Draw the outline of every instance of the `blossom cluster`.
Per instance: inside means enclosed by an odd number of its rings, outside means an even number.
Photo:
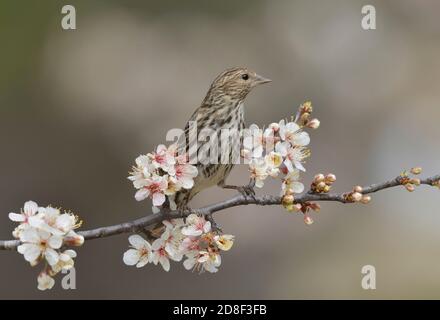
[[[310,140],[310,135],[303,129],[308,128],[315,129],[319,127],[319,120],[310,118],[312,107],[310,101],[300,105],[297,115],[288,122],[282,119],[279,123],[272,123],[266,129],[262,129],[253,123],[243,137],[243,148],[241,152],[242,157],[249,162],[249,168],[251,175],[255,180],[255,186],[259,188],[263,187],[265,180],[269,177],[276,178],[281,176],[282,182],[282,187],[281,191],[282,195],[304,192],[304,186],[299,180],[301,171],[305,171],[304,165],[305,160],[310,156],[310,151],[308,147]]]
[[[31,266],[36,266],[40,261],[44,260],[47,264],[38,277],[38,289],[42,290],[51,289],[54,285],[55,281],[52,277],[62,270],[68,270],[74,266],[75,251],[70,249],[64,250],[64,246],[81,246],[84,242],[84,238],[74,231],[82,223],[78,221],[78,217],[69,212],[61,212],[60,209],[49,207],[39,207],[34,201],[27,201],[20,213],[9,213],[9,219],[15,222],[19,222],[19,224],[12,233],[15,238],[20,240],[21,244],[18,246],[17,250]]]
[[[132,181],[134,186],[137,191],[134,198],[138,201],[141,201],[151,197],[153,204],[153,208],[155,211],[164,204],[167,197],[169,202],[171,209],[175,209],[174,197],[175,193],[182,189],[191,189],[194,184],[194,179],[197,175],[198,171],[196,167],[188,163],[187,154],[179,154],[177,145],[174,144],[168,147],[164,145],[159,145],[154,152],[139,156],[135,161],[135,165],[128,179]]]
[[[160,236],[151,243],[139,235],[136,234],[129,237],[130,249],[124,253],[123,260],[125,264],[131,266],[142,267],[149,263],[156,265],[160,264],[165,271],[170,271],[170,260],[179,262],[183,260],[183,266],[188,270],[195,270],[200,272],[207,271],[213,273],[217,272],[218,268],[221,264],[221,251],[227,251],[233,246],[234,236],[230,235],[222,234],[212,228],[211,223],[202,216],[192,214],[187,217],[185,222],[181,219],[167,220],[163,221],[163,230]]]

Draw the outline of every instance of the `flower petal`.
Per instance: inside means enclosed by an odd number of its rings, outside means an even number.
[[[24,215],[10,212],[8,216],[10,220],[17,222],[24,222],[25,220],[25,219]]]
[[[132,249],[130,249],[124,253],[123,258],[123,262],[127,265],[131,266],[135,265],[139,262],[140,256],[140,254],[138,250]]]
[[[137,268],[139,268],[143,267],[150,262],[149,259],[149,255],[142,255],[139,260],[139,261],[136,265]]]
[[[38,211],[39,208],[37,203],[33,201],[29,201],[25,203],[24,206],[23,210],[26,215],[28,216],[35,215]]]
[[[41,255],[41,251],[39,246],[35,244],[30,243],[26,243],[21,245],[18,247],[18,252],[23,254],[26,261],[31,262],[31,263],[36,261],[39,257]]]
[[[158,192],[153,194],[153,205],[156,206],[160,206],[164,203],[166,199],[164,194]]]
[[[134,234],[136,235],[131,235],[128,239],[129,242],[134,248],[139,249],[145,248],[145,247],[149,249],[151,248],[150,244],[142,237],[140,235]]]
[[[135,199],[138,201],[140,201],[144,200],[149,196],[150,192],[149,190],[144,188],[145,189],[138,190],[135,195]]]
[[[296,134],[295,135],[293,139],[293,143],[296,145],[301,146],[305,146],[309,144],[310,142],[310,138],[308,133],[306,132],[300,132]]]
[[[183,263],[183,265],[186,270],[190,270],[195,266],[196,260],[195,258],[190,258],[186,259]]]
[[[45,257],[48,263],[52,266],[58,263],[59,261],[59,254],[54,250],[50,248],[46,248],[45,253]]]
[[[58,249],[62,246],[63,240],[62,236],[54,235],[50,237],[48,243],[49,246],[54,249]]]
[[[26,229],[20,234],[20,239],[22,242],[33,243],[35,244],[40,242],[40,238],[38,233],[36,229],[34,228],[30,228],[30,227]]]
[[[159,261],[162,266],[164,270],[164,271],[168,272],[170,269],[170,263],[168,259],[169,258],[167,258],[163,256],[162,255],[159,259]]]
[[[290,188],[292,189],[294,193],[302,193],[304,190],[304,186],[301,182],[295,181],[290,184]]]

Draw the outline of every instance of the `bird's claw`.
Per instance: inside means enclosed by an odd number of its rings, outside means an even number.
[[[245,185],[247,186],[241,186],[237,187],[237,191],[242,195],[245,197],[250,197],[254,199],[255,199],[255,191],[253,187],[249,185]]]

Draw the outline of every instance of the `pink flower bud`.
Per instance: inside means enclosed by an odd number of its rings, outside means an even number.
[[[73,231],[72,231],[64,238],[64,242],[66,245],[75,246],[81,246],[84,242],[84,237],[78,234]]]
[[[361,186],[355,186],[353,190],[353,191],[358,193],[362,193],[363,189]]]
[[[306,225],[310,225],[313,224],[314,221],[313,220],[310,216],[304,215],[304,222]]]
[[[335,182],[336,180],[336,176],[334,174],[330,173],[328,174],[327,174],[325,178],[325,182],[331,184]]]
[[[317,119],[315,118],[307,122],[306,126],[309,128],[314,129],[320,128],[319,127],[320,125],[320,121]]]
[[[324,175],[320,173],[321,174],[316,174],[314,177],[314,182],[319,183],[319,182],[324,181],[325,177]]]

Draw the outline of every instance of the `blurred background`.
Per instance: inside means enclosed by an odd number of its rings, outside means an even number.
[[[50,204],[73,210],[85,220],[84,229],[128,221],[150,213],[150,203],[134,201],[134,189],[126,177],[135,158],[163,142],[168,129],[182,126],[202,100],[213,78],[228,66],[247,66],[274,80],[270,85],[259,87],[248,97],[246,105],[247,124],[263,125],[290,116],[303,101],[312,100],[322,127],[312,133],[312,152],[303,181],[308,185],[315,172],[334,173],[339,178],[333,190],[342,192],[358,184],[365,185],[395,177],[405,168],[422,165],[425,176],[439,172],[440,57],[440,2],[434,0],[354,1],[232,1],[73,1],[22,1],[4,0],[0,2],[0,213],[0,239],[10,239],[15,224],[8,220],[7,214],[22,207],[24,202],[31,199],[42,205]],[[0,298],[206,299],[229,298],[255,299],[358,298],[440,298],[440,190],[421,186],[412,195],[400,187],[375,194],[369,206],[324,203],[312,226],[306,226],[300,215],[287,213],[280,207],[243,207],[230,209],[217,215],[217,220],[226,232],[236,235],[234,249],[223,255],[223,263],[217,275],[186,272],[181,264],[174,263],[169,273],[151,265],[141,269],[125,267],[121,256],[128,247],[127,235],[90,241],[77,250],[77,290],[62,290],[59,276],[52,291],[38,292],[36,278],[41,266],[32,269],[19,253],[0,251]],[[375,5],[377,12],[377,30],[366,31],[361,28],[361,7],[366,4]],[[77,12],[77,30],[64,31],[61,27],[61,7],[66,4],[74,5]],[[361,288],[361,267],[368,264],[375,265],[377,274],[377,289],[366,291]],[[195,199],[192,206],[196,207],[230,197],[234,193],[213,188]],[[228,183],[243,184],[247,179],[246,166],[235,168]],[[279,184],[266,185],[263,193],[278,194]]]

